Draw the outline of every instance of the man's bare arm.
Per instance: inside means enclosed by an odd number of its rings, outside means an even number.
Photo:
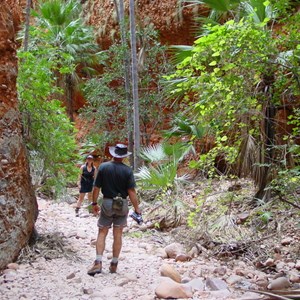
[[[139,208],[138,200],[135,188],[132,188],[127,190],[130,200],[135,210],[135,212],[136,212],[140,214],[141,212]]]
[[[99,196],[100,190],[101,189],[95,186],[93,188],[92,195],[92,199],[93,203],[97,203],[98,198]]]

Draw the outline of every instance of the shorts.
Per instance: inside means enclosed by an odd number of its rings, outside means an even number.
[[[104,198],[101,207],[100,217],[99,218],[97,224],[99,228],[103,227],[110,228],[113,223],[114,228],[115,227],[126,227],[127,225],[127,218],[129,210],[128,207],[128,201],[124,199],[124,203],[123,208],[121,212],[117,211],[116,211],[112,208],[112,204],[113,200],[108,198]]]

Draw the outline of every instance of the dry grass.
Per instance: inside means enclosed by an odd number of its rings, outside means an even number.
[[[46,260],[50,260],[64,257],[71,260],[80,260],[80,257],[77,256],[76,252],[71,249],[69,245],[67,245],[65,238],[58,232],[54,232],[56,233],[41,234],[33,245],[28,245],[22,249],[19,255],[18,260],[19,263],[30,263],[36,260],[41,257],[45,258]]]

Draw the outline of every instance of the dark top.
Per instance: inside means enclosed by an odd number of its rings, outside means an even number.
[[[89,172],[87,168],[87,165],[85,165],[82,170],[82,173],[80,183],[81,188],[80,189],[80,193],[87,193],[92,191],[94,179],[95,168],[96,167],[92,166],[92,170]]]
[[[123,198],[127,198],[128,194],[127,190],[135,187],[135,181],[132,169],[128,166],[120,162],[116,162],[110,161],[112,162],[108,162],[102,163],[99,167],[98,172],[94,184],[95,186],[101,189],[104,198],[114,198],[120,194]]]

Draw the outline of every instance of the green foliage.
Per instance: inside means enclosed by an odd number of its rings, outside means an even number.
[[[69,117],[73,122],[73,104],[74,92],[79,89],[80,78],[78,75],[78,70],[80,65],[81,76],[88,76],[94,70],[90,67],[99,62],[101,54],[96,43],[92,26],[85,25],[83,20],[80,15],[81,9],[79,1],[75,0],[68,0],[64,1],[54,0],[47,0],[39,3],[37,10],[32,12],[34,19],[34,25],[30,27],[29,34],[29,51],[51,46],[53,50],[52,53],[54,56],[49,58],[55,60],[57,67],[55,75],[57,79],[57,85],[61,87],[64,93],[60,97],[66,106]]]
[[[188,140],[197,140],[201,139],[204,135],[206,131],[203,125],[197,122],[190,119],[182,113],[178,113],[178,114],[174,116],[171,122],[171,126],[169,130],[164,131],[164,136],[167,138],[175,137],[179,137],[183,138],[186,137],[190,139]]]
[[[77,175],[77,168],[75,168],[76,156],[75,131],[72,123],[68,120],[65,110],[57,99],[64,100],[70,117],[72,118],[72,108],[73,92],[78,86],[77,68],[79,64],[84,64],[81,73],[87,75],[88,65],[97,62],[99,58],[97,51],[98,47],[95,42],[92,27],[86,26],[80,16],[81,10],[79,1],[73,0],[62,1],[56,0],[41,1],[37,7],[37,11],[32,11],[34,21],[29,29],[29,39],[28,52],[19,51],[20,63],[18,81],[18,88],[26,142],[28,147],[33,168],[39,165],[42,169],[35,181],[39,188],[56,195],[63,191],[67,183],[74,180]],[[36,175],[35,170],[31,171]]]
[[[261,81],[262,75],[265,71],[271,58],[274,54],[274,49],[268,33],[259,27],[247,22],[236,23],[229,21],[223,26],[219,25],[208,28],[211,33],[196,40],[192,53],[185,58],[177,67],[177,72],[167,78],[171,86],[171,94],[176,95],[184,95],[184,105],[189,104],[198,124],[210,129],[209,132],[215,136],[215,147],[206,157],[202,156],[201,161],[206,161],[210,158],[208,164],[212,165],[217,156],[225,157],[227,162],[234,163],[237,159],[238,152],[243,134],[251,134],[256,138],[259,134],[259,124],[262,117],[254,112],[260,109],[264,99],[255,88]]]
[[[261,175],[260,170],[265,162],[260,160],[265,148],[263,139],[260,132],[261,126],[264,122],[264,116],[262,112],[267,105],[281,106],[283,97],[294,97],[299,94],[299,45],[299,32],[296,28],[299,23],[299,16],[295,15],[290,18],[280,37],[273,38],[271,31],[266,30],[265,23],[258,24],[245,20],[239,22],[229,21],[223,25],[206,26],[208,34],[196,40],[192,49],[185,50],[181,56],[175,73],[166,77],[168,81],[170,94],[181,99],[181,106],[184,113],[195,125],[199,124],[208,129],[208,133],[215,137],[215,146],[207,153],[201,154],[198,161],[192,161],[190,165],[205,171],[208,175],[212,176],[216,170],[214,166],[217,159],[225,160],[227,167],[227,171],[237,169],[237,165],[242,166],[251,172],[256,179]],[[276,150],[276,145],[268,146]],[[278,49],[285,50],[280,53]],[[177,131],[183,136],[183,132]]]
[[[67,117],[59,101],[54,99],[53,95],[59,93],[59,89],[54,86],[55,79],[52,75],[56,65],[55,60],[50,60],[52,48],[48,47],[49,48],[28,52],[19,51],[18,55],[19,59],[18,88],[20,107],[23,119],[24,136],[29,151],[32,167],[39,168],[39,177],[35,181],[37,187],[57,195],[69,181],[73,179],[77,171],[74,165],[75,153],[76,148],[74,128]],[[31,172],[36,174],[37,170],[33,169]]]
[[[164,143],[166,144],[159,144],[155,146],[149,146],[142,149],[141,153],[141,157],[145,160],[152,163],[148,166],[142,166],[135,175],[137,179],[138,184],[144,189],[156,190],[160,190],[164,192],[168,190],[176,189],[176,185],[187,182],[188,178],[186,174],[182,176],[177,175],[178,166],[179,162],[190,149],[182,144],[177,144],[171,145]]]
[[[86,120],[92,119],[95,120],[95,126],[91,129],[91,134],[103,132],[106,140],[124,140],[127,136],[127,118],[126,116],[128,105],[126,98],[124,86],[124,57],[127,51],[121,44],[115,42],[103,55],[103,70],[102,74],[88,81],[85,85],[83,89],[87,101],[87,105],[82,111],[81,116]],[[141,134],[143,144],[148,144],[152,133],[159,129],[165,117],[164,108],[168,105],[163,99],[162,89],[160,82],[161,76],[170,66],[167,62],[165,55],[166,48],[159,43],[157,33],[151,28],[140,29],[137,33],[138,46],[140,50],[139,55],[138,67],[139,77],[139,100],[140,112]]]

